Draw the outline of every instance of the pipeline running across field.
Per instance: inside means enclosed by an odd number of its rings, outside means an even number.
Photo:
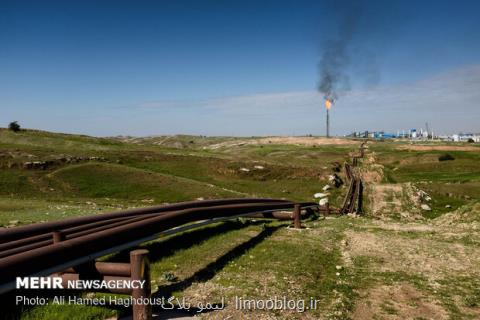
[[[294,209],[298,204],[305,214],[320,208],[317,204],[308,202],[298,203],[280,199],[222,199],[186,202],[163,206],[157,206],[62,220],[53,222],[34,224],[0,231],[0,294],[14,289],[15,277],[40,276],[47,276],[115,252],[133,248],[144,242],[153,240],[162,235],[171,234],[212,223],[245,216],[261,218],[291,219],[292,215],[283,211]]]
[[[241,198],[237,199],[221,199],[183,202],[174,204],[146,207],[66,219],[52,222],[39,223],[0,230],[0,295],[15,288],[15,277],[48,276],[54,273],[61,272],[109,254],[136,247],[145,242],[153,240],[163,235],[172,234],[214,223],[240,217],[265,218],[291,220],[299,227],[300,215],[309,216],[315,211],[330,213],[330,209],[311,202],[298,203],[283,199],[255,198]],[[351,165],[345,163],[345,174],[350,184],[341,208],[332,210],[341,214],[354,213],[360,214],[362,210],[363,183],[355,168],[359,159],[364,156],[365,141],[360,146],[360,154],[353,156]]]

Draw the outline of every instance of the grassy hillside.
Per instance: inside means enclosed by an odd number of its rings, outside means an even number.
[[[87,214],[120,208],[191,200],[199,198],[243,197],[250,196],[285,198],[302,201],[313,200],[312,196],[324,186],[331,171],[331,163],[335,161],[342,163],[348,158],[348,152],[353,151],[358,143],[352,142],[338,146],[331,145],[273,144],[258,144],[254,138],[243,138],[178,136],[147,138],[100,138],[27,130],[16,133],[0,128],[0,225],[15,225],[61,218],[70,215],[70,211]],[[332,203],[340,203],[344,188],[332,191]]]

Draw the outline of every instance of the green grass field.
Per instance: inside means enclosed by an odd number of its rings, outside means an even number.
[[[89,211],[92,202],[98,205],[91,213],[112,208],[143,206],[150,204],[167,203],[204,198],[244,197],[251,196],[285,198],[304,201],[312,200],[312,195],[323,187],[330,172],[330,163],[336,161],[343,163],[347,158],[346,152],[353,149],[353,145],[336,149],[330,146],[314,148],[290,145],[238,145],[209,149],[208,146],[224,142],[228,138],[208,138],[181,136],[168,138],[166,147],[148,139],[127,142],[116,139],[104,139],[72,135],[59,134],[37,131],[25,131],[15,133],[2,129],[0,133],[0,175],[0,224],[7,225],[13,220],[18,220],[18,224],[57,219],[59,214],[46,215],[51,205],[79,207]],[[54,162],[45,169],[24,169],[24,163],[50,161]],[[343,190],[334,190],[333,201],[339,201]],[[14,216],[11,211],[31,211],[28,216],[20,215]],[[60,159],[73,159],[65,163]]]
[[[218,303],[223,297],[227,302],[226,309],[218,313],[205,313],[202,317],[242,319],[246,315],[260,319],[464,319],[480,318],[479,272],[480,268],[480,147],[468,144],[426,144],[422,147],[402,142],[368,142],[369,148],[359,166],[365,181],[365,218],[343,217],[304,221],[304,230],[288,229],[289,222],[238,220],[221,223],[163,238],[142,245],[150,250],[154,295],[184,297],[193,303],[202,302]],[[322,139],[294,144],[273,139],[183,136],[140,138],[97,138],[29,130],[15,133],[0,128],[0,225],[7,227],[129,208],[197,199],[236,197],[271,197],[313,202],[313,194],[321,191],[332,171],[332,163],[349,161],[350,154],[358,151],[359,141],[345,140],[339,145]],[[69,306],[50,305],[42,307],[10,308],[3,313],[4,319],[101,319],[128,314],[129,308]],[[285,296],[291,299],[318,299],[317,309],[303,311],[244,311],[235,309],[232,302],[235,297],[266,299],[273,296]],[[335,207],[341,204],[346,187],[331,190],[331,202]],[[25,168],[25,163],[51,161],[46,168]],[[415,190],[423,190],[432,198],[428,201],[415,199]],[[127,253],[106,257],[114,261],[126,261]],[[450,153],[456,160],[438,162],[438,156]],[[421,210],[420,204],[429,204],[431,211]]]

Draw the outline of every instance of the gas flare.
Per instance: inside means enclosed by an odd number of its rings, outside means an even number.
[[[328,99],[326,99],[325,102],[325,106],[327,110],[330,110],[332,105],[332,101]]]

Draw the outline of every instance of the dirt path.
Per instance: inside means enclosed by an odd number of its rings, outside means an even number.
[[[401,219],[407,221],[418,220],[422,220],[420,205],[421,205],[420,200],[416,194],[417,190],[411,183],[404,183],[400,184],[371,184],[369,188],[371,208],[370,209],[370,213],[372,217],[383,219]]]
[[[364,286],[359,292],[352,318],[359,319],[477,319],[480,317],[478,282],[480,278],[480,247],[474,243],[480,240],[479,231],[465,230],[464,226],[458,228],[451,225],[444,227],[432,224],[419,223],[390,222],[369,220],[362,223],[360,228],[346,230],[342,250],[342,254],[347,265],[361,275]],[[465,237],[469,237],[470,242],[465,242]]]
[[[358,145],[362,142],[344,138],[336,138],[314,137],[282,137],[279,136],[275,137],[270,137],[254,139],[235,140],[223,142],[216,144],[211,145],[204,148],[212,149],[216,149],[226,147],[232,147],[246,145],[261,145],[276,144],[299,145],[305,146],[334,145]]]

